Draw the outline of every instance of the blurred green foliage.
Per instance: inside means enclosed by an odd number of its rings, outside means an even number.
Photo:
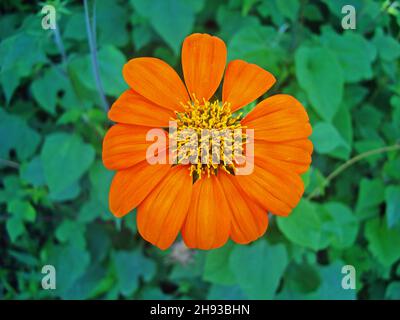
[[[154,56],[164,59],[180,71],[180,47],[184,37],[193,32],[206,32],[220,36],[227,43],[230,59],[240,58],[260,65],[273,73],[279,81],[267,95],[282,92],[295,96],[306,106],[313,126],[314,155],[312,167],[304,176],[306,190],[304,199],[288,218],[272,218],[266,235],[251,245],[243,246],[229,243],[224,247],[210,252],[187,250],[180,243],[164,252],[146,243],[137,234],[133,212],[119,221],[108,210],[108,192],[113,173],[106,170],[101,163],[102,138],[110,123],[101,107],[100,96],[92,73],[83,6],[80,1],[56,1],[58,33],[41,28],[41,3],[18,1],[2,1],[0,7],[0,230],[0,299],[61,298],[65,299],[116,298],[154,299],[248,299],[400,299],[400,152],[394,148],[368,153],[353,163],[352,158],[358,154],[400,143],[400,11],[391,1],[353,0],[296,1],[292,0],[151,0],[112,1],[98,0],[95,8],[97,50],[100,76],[109,104],[127,87],[122,78],[121,69],[127,59],[138,56]],[[57,290],[41,289],[41,267],[52,263],[57,269]],[[341,7],[350,3],[357,9],[357,29],[343,31]],[[356,268],[356,290],[343,290],[341,267],[348,263]],[[328,176],[349,160],[347,169]]]

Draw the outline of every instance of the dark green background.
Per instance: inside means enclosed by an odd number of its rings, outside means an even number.
[[[108,189],[113,173],[105,170],[101,161],[102,138],[109,126],[93,76],[82,1],[55,1],[60,39],[57,44],[54,31],[41,29],[41,3],[1,1],[0,37],[0,297],[4,299],[33,299],[49,298],[78,299],[101,298],[176,299],[208,298],[229,299],[400,299],[400,162],[399,151],[400,131],[399,10],[388,1],[376,1],[212,0],[166,0],[96,1],[97,51],[101,81],[109,104],[126,88],[120,71],[127,59],[138,56],[155,56],[166,60],[180,72],[180,47],[184,37],[193,32],[205,32],[217,35],[227,43],[230,59],[239,58],[258,64],[274,74],[278,81],[266,96],[283,91],[297,97],[307,109],[313,128],[314,153],[312,167],[304,176],[306,188],[305,197],[289,218],[272,218],[266,235],[252,245],[242,246],[230,243],[220,249],[208,252],[184,249],[181,244],[164,252],[142,241],[136,230],[134,213],[118,220],[108,210]],[[57,290],[41,289],[41,267],[46,264],[54,264],[57,271]],[[341,26],[343,4],[353,4],[357,11],[357,29],[344,31]],[[356,290],[343,290],[341,267],[348,263],[356,268]],[[349,161],[350,167],[327,181],[329,175]],[[88,1],[89,11],[93,12],[93,1]],[[375,155],[364,153],[378,149]]]

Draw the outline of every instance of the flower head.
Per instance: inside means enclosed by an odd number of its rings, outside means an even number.
[[[115,101],[109,113],[109,118],[116,123],[106,134],[103,144],[103,163],[109,169],[117,171],[112,182],[109,198],[110,208],[114,215],[121,217],[137,207],[137,227],[143,238],[162,249],[169,248],[180,232],[186,245],[191,248],[210,249],[224,245],[229,238],[238,243],[244,244],[255,240],[265,233],[268,223],[268,212],[286,217],[297,204],[305,190],[300,175],[307,170],[311,162],[312,145],[308,138],[312,131],[305,108],[292,96],[281,94],[272,96],[258,103],[252,111],[242,119],[238,110],[263,95],[275,82],[274,76],[256,65],[240,60],[230,61],[225,70],[227,55],[225,43],[219,38],[205,34],[192,34],[185,39],[182,49],[182,65],[185,84],[174,70],[160,59],[146,57],[132,59],[123,67],[123,75],[130,88]],[[155,128],[161,128],[169,143],[148,156],[153,142],[149,140],[149,132]],[[222,96],[219,100],[213,98],[220,85],[223,75]],[[172,163],[151,160],[167,158],[176,160]],[[250,166],[250,171],[242,170]]]

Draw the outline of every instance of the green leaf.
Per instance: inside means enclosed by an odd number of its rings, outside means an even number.
[[[385,297],[387,299],[396,300],[400,300],[400,281],[394,281],[389,284],[386,290]]]
[[[40,136],[37,132],[27,125],[26,121],[19,117],[7,113],[0,108],[0,157],[8,159],[10,150],[15,150],[19,159],[24,160],[33,155],[40,141]]]
[[[291,263],[285,275],[284,281],[285,285],[285,290],[287,289],[292,292],[308,293],[316,291],[319,287],[321,283],[320,275],[317,268],[313,265],[306,263],[301,264],[297,264]]]
[[[241,288],[237,285],[230,285],[232,286],[213,284],[211,287],[209,292],[207,296],[207,299],[212,300],[244,300],[248,299],[247,297]]]
[[[394,60],[399,58],[400,56],[400,45],[398,41],[392,37],[383,33],[382,28],[381,30],[380,28],[376,30],[375,35],[373,39],[373,43],[374,43],[377,49],[379,57],[383,60],[390,61],[394,61]]]
[[[102,267],[98,265],[91,265],[84,274],[77,279],[71,287],[62,294],[62,299],[73,300],[80,300],[85,299],[92,298],[96,288],[102,280],[106,279],[106,270]]]
[[[18,176],[14,175],[7,175],[2,179],[2,183],[3,187],[0,191],[0,203],[7,203],[10,201],[19,200],[23,199],[26,195],[27,194],[26,190],[22,188],[21,181]]]
[[[53,115],[57,112],[55,109],[57,104],[58,94],[69,84],[66,78],[61,72],[61,71],[56,69],[56,66],[45,71],[43,75],[35,79],[32,83],[31,88],[33,96],[41,108]]]
[[[132,38],[135,49],[139,51],[141,49],[151,42],[154,36],[154,33],[148,24],[146,24],[142,23],[142,24],[135,25],[132,32]]]
[[[6,99],[7,103],[9,103],[15,90],[19,85],[22,78],[29,75],[36,64],[43,63],[47,60],[42,47],[44,38],[35,36],[25,32],[20,32],[0,42],[0,79]]]
[[[353,132],[352,117],[350,112],[343,102],[340,108],[333,120],[333,124],[338,132],[343,139],[344,143],[335,148],[334,150],[329,153],[330,156],[344,160],[347,160],[350,156],[352,148],[353,140]]]
[[[327,266],[320,267],[321,286],[315,294],[313,298],[315,299],[328,300],[354,300],[356,297],[356,290],[350,289],[346,290],[342,288],[342,280],[345,275],[341,272],[343,266],[347,264],[340,261],[337,261]]]
[[[115,252],[114,257],[114,261],[117,274],[118,284],[120,292],[125,296],[130,296],[137,290],[139,283],[139,278],[141,278],[145,281],[151,280],[155,274],[155,265],[153,261],[143,256],[139,249],[134,251],[121,251]]]
[[[78,248],[85,248],[86,241],[85,240],[85,226],[76,221],[68,220],[64,220],[57,228],[55,232],[56,238],[62,243],[68,242],[72,245]]]
[[[20,218],[16,217],[10,217],[12,218],[8,218],[6,222],[6,226],[7,232],[10,238],[12,243],[16,242],[16,241],[20,235],[21,236],[24,232],[25,234],[25,227],[23,222]]]
[[[81,191],[81,188],[78,182],[79,181],[77,181],[72,183],[72,184],[61,190],[56,190],[58,191],[51,190],[49,197],[52,201],[57,202],[61,202],[74,199],[78,196]]]
[[[321,47],[310,47],[302,46],[296,51],[295,58],[296,74],[299,84],[306,92],[311,102],[312,106],[319,115],[326,121],[331,121],[338,110],[342,100],[344,80],[343,71],[336,57],[329,49]]]
[[[236,32],[229,44],[228,49],[228,60],[241,59],[256,64],[272,73],[277,75],[283,72],[280,66],[285,53],[279,46],[277,42],[277,32],[275,28],[258,25],[250,26],[243,28]]]
[[[376,49],[372,44],[361,35],[352,31],[345,32],[341,35],[337,34],[330,28],[324,28],[324,29],[321,35],[321,41],[330,49],[335,53],[343,70],[351,70],[351,72],[344,72],[344,77],[346,82],[353,83],[366,79],[370,79],[373,75],[372,64],[376,57]]]
[[[76,280],[83,275],[89,266],[90,261],[90,257],[87,251],[83,248],[76,247],[70,244],[66,245],[51,247],[48,253],[48,258],[46,259],[45,264],[50,264],[54,266],[56,270],[56,289],[54,293],[61,295],[65,294],[70,289],[74,286]]]
[[[324,216],[323,230],[330,234],[330,240],[332,247],[341,249],[346,248],[350,246],[355,242],[358,231],[358,221],[351,211],[349,207],[342,203],[338,202],[329,202],[324,204],[322,208],[326,211],[327,215]]]
[[[293,209],[292,213],[287,217],[277,217],[278,227],[289,240],[299,245],[315,250],[319,250],[327,247],[329,243],[329,235],[323,232],[323,221],[318,207],[313,203],[304,199],[300,201],[297,207]]]
[[[211,251],[207,253],[203,278],[205,280],[213,283],[225,285],[233,284],[235,283],[235,279],[234,275],[230,269],[227,262],[234,247],[233,243],[230,242],[222,247]]]
[[[123,66],[126,62],[126,59],[123,53],[115,47],[110,45],[106,45],[99,49],[98,54],[99,72],[105,94],[117,97],[128,87],[124,81],[122,75],[122,70]],[[90,54],[85,56],[80,56],[73,59],[69,65],[69,71],[73,79],[77,79],[81,87],[92,92],[93,94],[97,94],[97,88],[92,69],[91,58]]]
[[[31,161],[22,165],[20,171],[20,175],[21,179],[29,183],[35,187],[45,186],[45,179],[43,171],[43,168],[41,160],[39,156],[35,156]]]
[[[173,0],[155,0],[151,1],[131,0],[134,8],[139,14],[148,19],[155,30],[174,51],[177,56],[178,54],[182,43],[185,37],[191,33],[194,24],[196,8],[194,6],[195,1]]]
[[[400,186],[388,186],[385,190],[386,212],[386,216],[388,227],[391,228],[400,223]]]
[[[396,158],[389,160],[385,163],[384,167],[384,171],[386,175],[394,179],[399,179],[400,181],[400,157],[396,157]]]
[[[284,17],[285,17],[294,22],[297,18],[300,7],[300,3],[298,1],[294,0],[289,0],[283,1],[275,0],[277,7]]]
[[[275,245],[271,245],[261,239],[253,244],[246,246],[235,246],[229,260],[230,268],[236,277],[237,283],[250,299],[272,299],[278,287],[280,280],[288,262],[287,252],[284,245],[280,244]]]
[[[96,161],[92,166],[89,171],[89,177],[91,184],[91,190],[92,198],[97,200],[103,207],[103,208],[108,209],[108,198],[103,195],[108,195],[114,172],[110,171],[106,169],[101,161]]]
[[[36,218],[36,211],[30,203],[26,201],[17,199],[14,199],[10,200],[7,206],[7,211],[13,215],[13,217],[17,217],[18,218],[22,220],[20,221],[34,222]]]
[[[83,142],[81,138],[76,135],[59,132],[60,133],[54,133],[46,137],[41,153],[41,159],[43,164],[45,177],[51,192],[55,192],[55,193],[63,191],[74,183],[77,182],[90,166],[94,160],[95,152],[92,146]]]
[[[311,139],[317,152],[322,154],[326,154],[333,151],[339,147],[349,148],[348,144],[346,143],[337,130],[333,125],[327,122],[319,122],[313,127],[313,131]]]
[[[389,267],[394,263],[400,258],[400,251],[398,245],[400,242],[400,228],[395,228],[389,229],[385,221],[379,218],[375,218],[366,222],[365,229],[365,236],[368,241],[368,248],[383,266]]]
[[[219,35],[225,42],[229,44],[231,39],[237,32],[241,32],[243,28],[255,27],[259,27],[260,25],[259,19],[253,15],[248,15],[244,16],[238,11],[233,9],[228,6],[219,6],[216,15],[216,19],[220,30]],[[232,55],[229,48],[228,55]]]
[[[356,209],[357,214],[363,216],[367,213],[368,215],[368,210],[377,206],[381,204],[384,200],[384,185],[382,181],[378,179],[372,179],[363,178],[360,183],[359,191],[357,200]]]

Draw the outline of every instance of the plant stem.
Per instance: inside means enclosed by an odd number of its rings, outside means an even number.
[[[54,40],[58,48],[61,55],[63,68],[65,68],[67,65],[67,57],[65,49],[60,33],[58,25],[58,23],[53,31],[54,35]]]
[[[0,164],[7,165],[5,166],[11,167],[17,169],[20,167],[19,163],[18,163],[14,161],[3,159],[0,158]]]
[[[87,2],[87,0],[83,0],[84,4],[85,18],[88,41],[91,55],[92,69],[94,77],[96,84],[97,90],[99,94],[102,106],[102,107],[106,113],[108,110],[108,103],[106,98],[104,92],[99,72],[99,67],[98,63],[97,54],[96,41],[94,37],[96,25],[94,18],[93,20],[93,24],[91,25],[89,16],[89,12]],[[94,13],[95,11],[95,0],[94,3]],[[95,18],[95,12],[93,17]]]
[[[340,166],[327,176],[323,183],[316,187],[305,199],[310,200],[319,195],[318,193],[321,189],[321,188],[325,187],[330,184],[331,181],[349,167],[361,160],[370,156],[374,155],[393,151],[400,150],[400,144],[396,144],[394,145],[388,146],[375,149],[362,153],[350,159]]]

